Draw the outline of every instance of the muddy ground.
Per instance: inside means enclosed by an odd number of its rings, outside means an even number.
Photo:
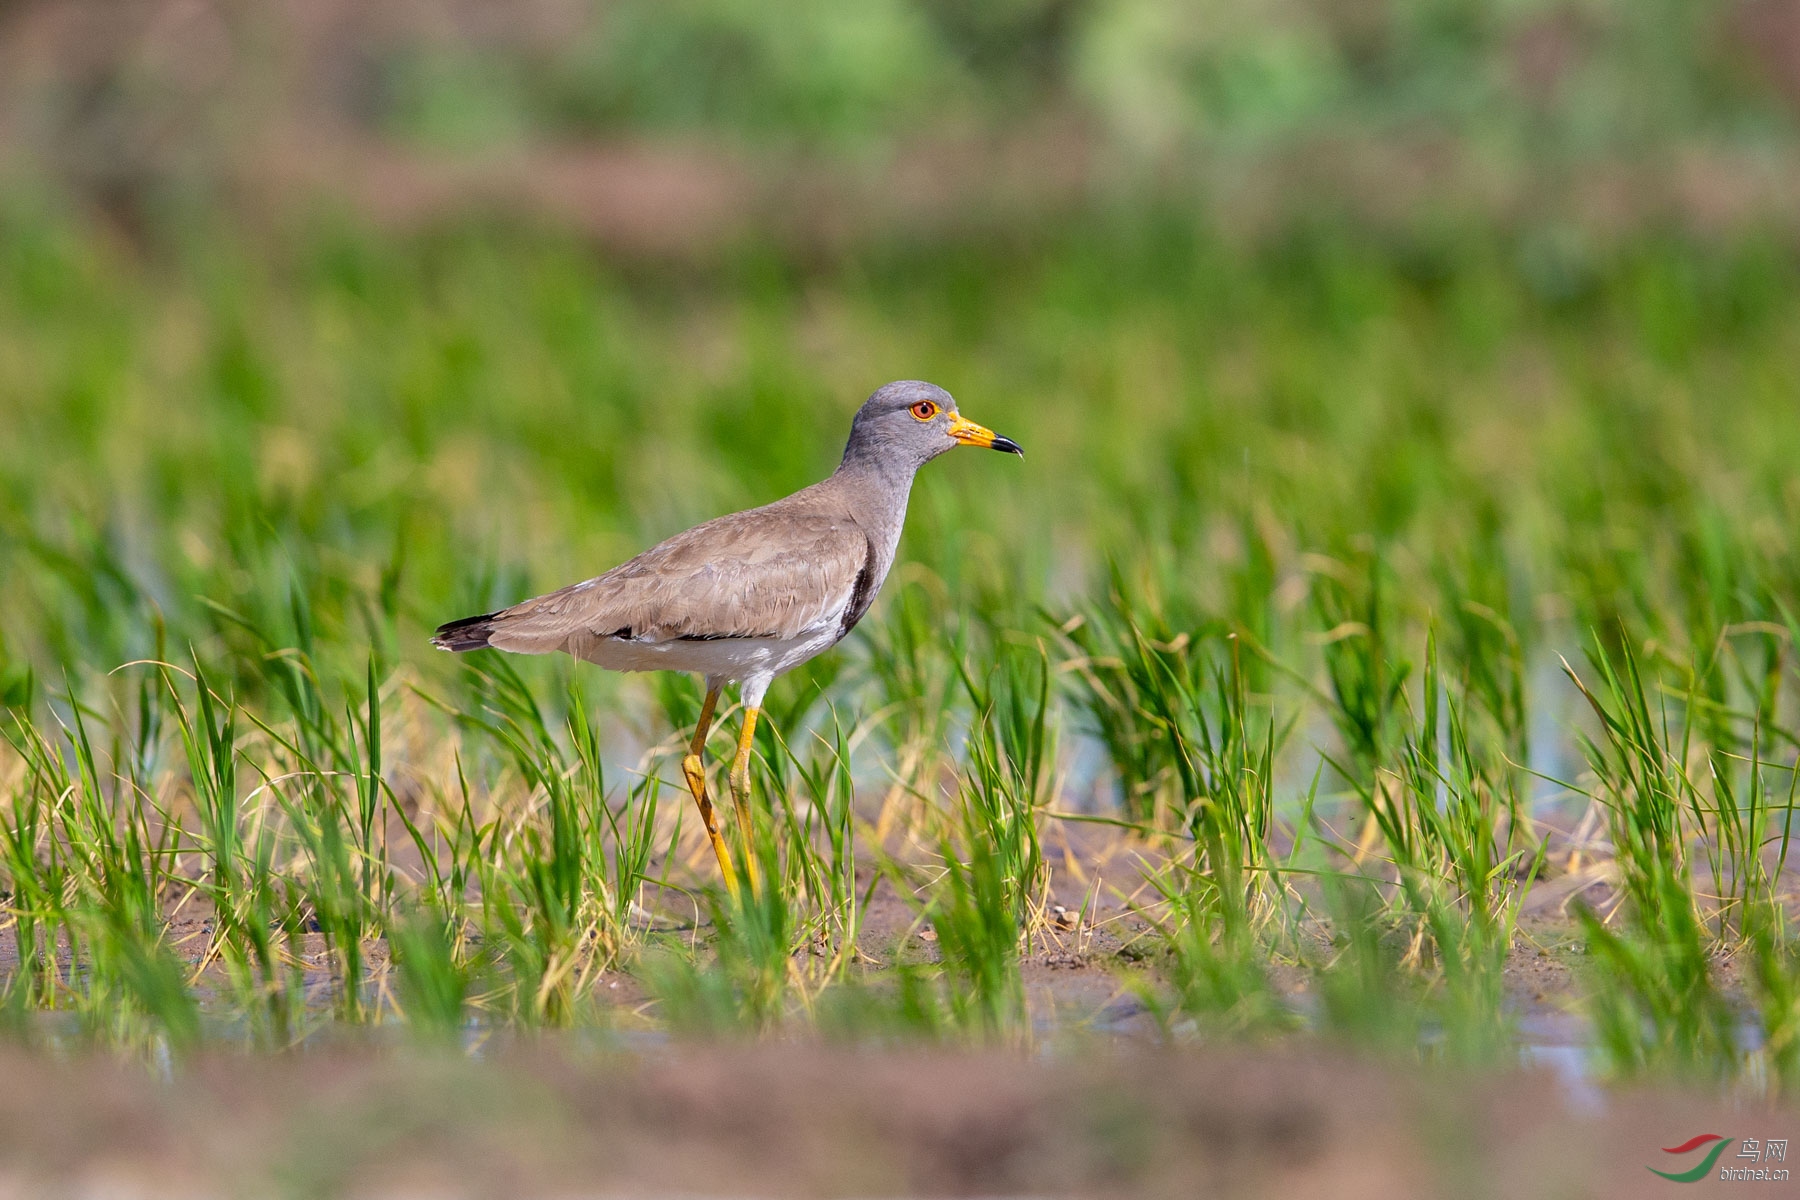
[[[408,1198],[693,1195],[806,1196],[1107,1195],[1261,1197],[1639,1197],[1674,1188],[1648,1170],[1692,1167],[1700,1156],[1663,1153],[1701,1133],[1766,1140],[1800,1132],[1800,1116],[1703,1096],[1603,1090],[1580,1067],[1585,1031],[1577,1014],[1583,954],[1565,902],[1578,889],[1597,906],[1608,903],[1604,879],[1553,868],[1528,897],[1505,978],[1526,1062],[1547,1065],[1479,1075],[1361,1060],[1320,1037],[1302,1036],[1273,1047],[1226,1047],[1166,1034],[1140,1000],[1139,983],[1156,975],[1156,939],[1147,935],[1139,843],[1084,836],[1055,862],[1057,888],[1021,966],[1033,1024],[1024,1050],[832,1046],[796,1025],[757,1045],[671,1041],[638,979],[614,970],[596,979],[611,1031],[529,1035],[478,1030],[460,1051],[419,1048],[394,1021],[358,1029],[330,1024],[331,961],[317,933],[302,948],[317,1031],[287,1053],[251,1053],[229,1036],[190,1063],[135,1059],[87,1049],[81,1036],[0,1041],[0,1198],[327,1197]],[[869,908],[860,941],[870,969],[937,956],[918,906],[885,887]],[[211,935],[208,913],[192,899],[171,913],[170,943],[199,966]],[[1308,1012],[1311,973],[1299,963],[1273,963],[1274,978],[1297,1012]],[[653,936],[707,943],[711,930],[665,904]],[[1752,1187],[1752,1194],[1786,1194],[1786,1184],[1714,1180],[1680,1192]],[[384,951],[369,947],[375,995],[389,983]],[[0,974],[17,964],[11,929],[0,929]]]
[[[1144,841],[1107,827],[1058,823],[1044,843],[1053,885],[1031,927],[1020,967],[1034,1032],[1040,1036],[1094,1033],[1129,1040],[1162,1036],[1140,999],[1144,988],[1157,986],[1162,950],[1152,923],[1162,911],[1149,878],[1168,861]],[[1570,853],[1559,846],[1524,899],[1505,973],[1507,1002],[1527,1039],[1573,1047],[1585,1037],[1580,1011],[1583,938],[1569,906],[1577,901],[1607,912],[1614,902],[1606,864],[1569,871]],[[870,889],[857,940],[860,972],[875,980],[896,963],[932,964],[940,956],[920,898],[903,894],[892,881],[865,875],[858,890]],[[167,913],[169,945],[191,966],[204,1010],[229,1016],[224,970],[208,954],[214,931],[210,909],[201,893],[180,888]],[[692,891],[654,887],[645,889],[646,939],[680,945],[706,960],[713,929]],[[1310,1011],[1315,968],[1334,958],[1328,925],[1312,917],[1299,926],[1305,962],[1289,954],[1269,960],[1270,978],[1297,1013]],[[659,1029],[655,1005],[638,978],[626,970],[598,974],[593,988],[614,1030]],[[308,1005],[325,1022],[337,984],[334,961],[323,937],[315,932],[300,939]],[[386,947],[378,940],[365,945],[368,998],[377,1021],[392,1017],[393,983]],[[697,836],[676,861],[659,864],[658,872],[701,887],[711,880],[711,850]],[[0,925],[0,979],[17,969],[18,953],[11,923]],[[1738,986],[1735,963],[1716,962],[1717,978],[1729,992]],[[924,875],[936,872],[929,864],[915,864]]]
[[[436,1197],[1141,1195],[1405,1200],[1412,1197],[1642,1197],[1670,1187],[1647,1170],[1690,1162],[1662,1152],[1702,1132],[1767,1140],[1800,1131],[1800,1115],[1647,1092],[1610,1095],[1598,1108],[1572,1104],[1562,1086],[1541,1071],[1482,1078],[1393,1070],[1323,1052],[1092,1049],[1045,1058],[997,1052],[845,1050],[798,1042],[745,1047],[673,1047],[619,1057],[551,1041],[498,1048],[476,1059],[340,1047],[271,1058],[218,1054],[163,1074],[104,1058],[63,1059],[0,1047],[0,1197]]]

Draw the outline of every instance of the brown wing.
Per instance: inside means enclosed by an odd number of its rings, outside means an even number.
[[[791,638],[843,614],[873,553],[865,533],[849,516],[800,511],[779,504],[725,516],[681,533],[598,577],[525,602],[489,617],[488,644],[513,652],[544,653],[564,648],[571,638],[620,636],[660,641],[673,638]]]

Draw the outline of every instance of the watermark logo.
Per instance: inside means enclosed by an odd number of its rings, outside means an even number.
[[[1676,1146],[1660,1148],[1667,1155],[1688,1155],[1705,1147],[1705,1153],[1696,1164],[1686,1170],[1665,1171],[1647,1167],[1652,1173],[1673,1182],[1692,1183],[1711,1176],[1717,1166],[1719,1179],[1729,1181],[1784,1181],[1788,1179],[1788,1170],[1762,1165],[1769,1163],[1785,1163],[1788,1142],[1786,1138],[1772,1139],[1745,1138],[1739,1139],[1713,1133],[1702,1133]],[[1740,1147],[1731,1161],[1719,1167],[1719,1160],[1735,1141]],[[1744,1160],[1758,1165],[1749,1167]]]

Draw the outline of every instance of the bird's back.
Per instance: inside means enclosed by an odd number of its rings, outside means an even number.
[[[676,535],[599,576],[523,602],[505,610],[445,625],[433,642],[451,651],[488,646],[521,653],[548,653],[595,638],[658,643],[681,639],[795,639],[837,622],[839,638],[866,610],[893,554],[884,529],[869,531],[843,489],[836,476],[767,505],[715,518]]]

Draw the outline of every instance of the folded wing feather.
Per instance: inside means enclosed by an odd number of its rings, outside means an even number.
[[[546,653],[569,647],[570,641],[617,636],[658,642],[674,638],[792,638],[841,618],[871,553],[869,539],[847,515],[800,511],[778,504],[721,517],[681,533],[598,577],[524,602],[492,616],[489,645],[514,652]]]

